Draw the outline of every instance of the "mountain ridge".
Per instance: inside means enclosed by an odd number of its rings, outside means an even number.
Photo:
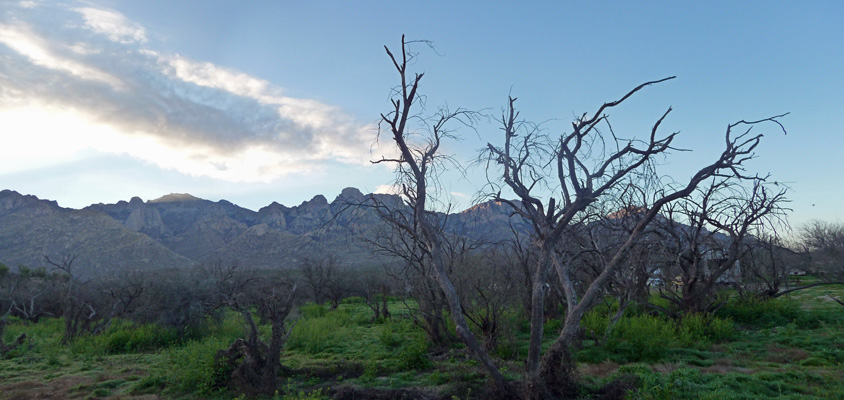
[[[61,208],[56,201],[43,199],[9,190],[0,191],[0,262],[13,266],[21,264],[35,267],[44,265],[43,256],[57,257],[61,254],[78,254],[83,273],[93,275],[139,269],[182,268],[213,260],[232,260],[253,268],[291,268],[307,255],[333,254],[342,257],[344,263],[353,267],[387,262],[376,254],[367,242],[366,231],[382,223],[373,209],[347,210],[351,206],[362,203],[368,197],[398,205],[403,204],[396,194],[364,194],[356,188],[344,188],[330,203],[324,195],[318,194],[296,206],[288,207],[275,201],[255,212],[225,200],[211,201],[185,193],[172,193],[145,202],[138,196],[112,204],[96,203],[80,209]],[[478,206],[450,215],[449,224],[465,224],[471,220],[484,219],[469,224],[483,228],[486,234],[499,228],[509,230],[507,222],[510,216],[502,214],[503,205],[495,204],[488,207]]]

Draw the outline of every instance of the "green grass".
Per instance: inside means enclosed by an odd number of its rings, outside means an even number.
[[[611,303],[604,304],[584,317],[584,339],[577,355],[583,381],[594,389],[621,377],[635,380],[638,387],[627,395],[632,399],[835,399],[844,397],[844,308],[823,296],[844,297],[844,288],[818,287],[773,301],[732,301],[715,316],[692,315],[676,322],[631,308],[603,340],[609,319],[616,307]],[[215,353],[245,334],[242,316],[228,311],[220,321],[209,320],[189,336],[153,325],[137,325],[118,320],[101,336],[80,339],[68,347],[60,344],[64,327],[59,319],[44,319],[35,325],[12,318],[4,338],[8,342],[24,331],[30,338],[27,344],[0,359],[0,399],[43,393],[55,397],[98,398],[111,396],[128,397],[151,394],[180,399],[222,399],[241,398],[223,385],[229,371],[214,362]],[[427,388],[463,398],[481,398],[487,381],[483,371],[461,346],[433,355],[422,330],[414,325],[401,301],[390,301],[391,320],[373,322],[370,308],[355,298],[345,300],[335,311],[323,305],[305,305],[294,315],[295,325],[282,356],[282,363],[294,371],[284,376],[276,399],[326,399],[331,388],[344,385],[366,388],[397,389]],[[523,313],[512,311],[503,318],[505,332],[493,351],[506,377],[521,379],[528,332]],[[546,324],[546,346],[555,338],[561,324],[553,319]],[[261,325],[261,333],[267,339],[270,327]]]

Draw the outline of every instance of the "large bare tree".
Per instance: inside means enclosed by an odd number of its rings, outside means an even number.
[[[660,125],[670,112],[670,108],[657,119],[643,139],[622,139],[609,123],[607,113],[644,88],[674,78],[669,78],[642,83],[617,100],[602,104],[594,113],[584,113],[571,123],[572,130],[552,139],[542,134],[536,127],[521,120],[515,106],[516,99],[511,97],[501,119],[504,133],[503,145],[489,144],[484,155],[491,165],[497,166],[500,180],[490,181],[492,199],[508,204],[531,225],[532,243],[538,255],[533,271],[530,344],[526,368],[527,396],[534,398],[568,397],[577,389],[575,371],[571,348],[577,334],[582,317],[602,297],[606,286],[646,228],[656,217],[665,205],[690,195],[701,183],[715,176],[746,177],[742,165],[751,158],[763,135],[751,135],[751,126],[770,121],[782,129],[777,116],[756,121],[741,121],[728,125],[725,134],[725,149],[714,161],[700,169],[684,184],[663,186],[654,169],[654,158],[669,153],[677,133],[662,136],[659,132]],[[583,290],[576,290],[573,277],[573,264],[559,258],[555,250],[563,246],[571,225],[588,219],[593,208],[608,199],[620,196],[632,187],[647,188],[651,196],[638,221],[618,247],[603,259],[600,272]],[[567,308],[562,329],[548,350],[542,355],[544,291],[552,269],[564,290]],[[502,189],[509,189],[519,201],[512,201],[501,194]]]
[[[668,207],[663,218],[657,222],[658,230],[663,237],[666,262],[662,271],[664,281],[672,280],[679,275],[680,286],[666,285],[660,294],[683,313],[712,312],[724,304],[716,297],[715,289],[719,283],[741,284],[741,260],[745,259],[757,245],[758,239],[752,236],[751,232],[775,231],[783,219],[786,189],[777,185],[768,184],[760,177],[737,178],[733,176],[715,176],[709,184],[701,187],[692,195]]]
[[[439,152],[443,139],[452,138],[452,125],[470,123],[476,117],[473,113],[463,109],[451,110],[442,107],[430,118],[419,116],[420,100],[418,89],[424,73],[410,73],[408,66],[414,55],[408,52],[407,43],[403,35],[400,54],[396,55],[385,45],[385,49],[399,76],[400,83],[393,92],[392,111],[381,115],[379,135],[383,132],[393,141],[398,154],[393,157],[383,157],[373,163],[394,163],[397,171],[396,185],[409,211],[397,210],[381,213],[383,219],[408,235],[429,260],[433,276],[442,291],[459,337],[485,369],[500,390],[510,392],[509,385],[486,350],[481,346],[465,319],[460,297],[447,271],[446,250],[437,214],[431,210],[433,200],[428,196],[436,191],[436,178],[438,171],[450,159]]]

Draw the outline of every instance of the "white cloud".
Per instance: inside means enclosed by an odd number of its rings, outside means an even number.
[[[126,155],[190,175],[205,176],[236,182],[266,182],[288,174],[317,171],[334,162],[361,164],[368,162],[372,134],[371,127],[357,121],[337,108],[314,100],[285,97],[281,88],[268,81],[231,69],[154,48],[149,42],[145,28],[116,12],[88,7],[71,7],[53,4],[41,4],[35,9],[21,5],[0,13],[0,126],[4,126],[2,155],[19,160],[15,167],[5,163],[0,171],[28,166],[51,165],[79,157],[91,151]]]
[[[127,19],[121,14],[117,12],[87,7],[74,9],[82,15],[85,21],[85,26],[95,32],[106,35],[112,41],[125,44],[134,43],[143,43],[147,42],[146,32],[143,27]]]
[[[23,25],[12,25],[0,24],[0,43],[4,44],[22,56],[26,57],[33,65],[67,73],[79,78],[103,82],[115,87],[121,87],[121,81],[115,77],[98,69],[71,59],[67,58],[55,53],[44,39],[40,37],[27,26]]]
[[[393,185],[378,185],[374,191],[374,193],[379,194],[399,194],[400,190],[397,186]]]

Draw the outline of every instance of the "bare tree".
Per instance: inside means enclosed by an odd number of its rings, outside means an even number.
[[[302,274],[304,279],[304,283],[310,288],[316,303],[322,303],[327,300],[330,301],[332,309],[337,309],[341,300],[349,293],[349,283],[348,270],[342,267],[334,254],[324,254],[319,256],[312,255],[303,257],[299,265],[299,270]]]
[[[672,240],[664,241],[673,245],[666,248],[666,256],[670,261],[663,270],[664,279],[669,279],[677,273],[680,279],[680,287],[665,286],[661,296],[673,303],[682,313],[713,312],[724,304],[723,300],[717,298],[715,291],[718,284],[740,284],[742,279],[740,261],[750,254],[756,240],[749,235],[755,231],[773,230],[784,216],[785,188],[770,188],[761,177],[743,179],[732,176],[717,176],[706,186],[696,191],[696,195],[686,198],[667,209],[666,216],[658,222],[661,233]],[[749,187],[741,185],[742,181],[749,181]]]
[[[402,203],[394,198],[380,199],[373,197],[364,205],[372,208],[386,220],[394,222],[381,226],[373,232],[369,241],[377,253],[396,260],[397,268],[385,268],[386,275],[399,282],[403,290],[402,300],[406,309],[416,325],[423,329],[430,342],[436,347],[446,347],[453,342],[453,337],[449,334],[444,314],[446,303],[444,295],[436,280],[432,279],[433,271],[429,254],[415,236],[410,234],[399,226],[412,226],[412,215],[404,207]],[[376,288],[369,285],[363,285],[370,296],[363,296],[371,303],[377,295]],[[383,314],[386,304],[379,308]],[[408,303],[408,297],[414,301]],[[400,224],[394,223],[400,220]]]
[[[393,108],[390,112],[381,115],[381,131],[388,135],[395,145],[398,155],[391,158],[382,158],[373,163],[392,163],[396,165],[397,177],[396,184],[410,212],[410,218],[397,218],[395,213],[382,213],[383,220],[408,234],[430,261],[433,276],[441,289],[459,337],[489,374],[496,386],[502,391],[510,392],[509,386],[488,353],[479,343],[470,328],[464,316],[461,300],[448,273],[446,255],[436,214],[431,210],[432,200],[429,196],[436,192],[436,176],[443,163],[450,159],[439,152],[442,141],[453,137],[451,124],[470,124],[474,117],[473,113],[460,109],[453,111],[443,107],[431,118],[423,118],[416,113],[420,100],[418,93],[419,85],[424,75],[420,73],[411,74],[408,70],[409,61],[414,57],[407,49],[408,42],[402,36],[401,51],[397,57],[385,46],[386,51],[400,78],[400,85],[394,90],[392,102]],[[422,131],[413,130],[418,125]]]
[[[844,224],[813,220],[800,227],[798,236],[801,244],[811,257],[812,272],[821,276],[836,277],[840,277],[844,276]]]
[[[10,344],[7,345],[4,340],[5,329],[8,323],[8,316],[13,312],[14,301],[10,299],[8,306],[2,302],[0,302],[0,307],[7,309],[0,317],[0,357],[24,343],[26,339],[26,334],[22,333],[17,339]],[[9,268],[4,264],[0,262],[0,284],[5,284],[9,273]],[[14,290],[10,286],[10,291]]]
[[[87,335],[97,335],[104,332],[110,326],[113,319],[128,313],[143,291],[143,284],[140,280],[114,278],[80,281],[74,274],[74,265],[77,255],[65,255],[57,260],[45,256],[46,262],[54,267],[55,278],[59,283],[58,287],[61,297],[62,316],[65,326],[65,332],[62,340],[62,344],[68,344],[80,336]]]
[[[786,244],[776,232],[757,232],[748,244],[751,248],[742,262],[742,270],[744,274],[744,284],[736,286],[740,296],[746,296],[750,295],[762,298],[774,298],[780,296],[783,290],[797,289],[792,286],[792,274],[799,273],[798,267],[808,263],[808,255],[794,250],[795,244]]]
[[[245,339],[241,338],[235,340],[228,349],[219,351],[216,356],[217,362],[224,363],[231,367],[232,372],[229,378],[238,388],[255,393],[271,394],[277,391],[278,372],[282,367],[280,360],[281,351],[292,329],[287,329],[286,322],[288,315],[292,312],[297,291],[297,284],[289,282],[257,280],[252,273],[239,270],[236,262],[227,264],[221,263],[212,264],[211,270],[223,304],[240,314],[244,320],[247,330]],[[271,323],[271,331],[269,344],[261,340],[258,325],[251,314],[257,310],[258,317]]]
[[[487,244],[473,252],[464,254],[459,260],[459,267],[453,268],[451,273],[454,278],[456,287],[461,297],[464,315],[482,336],[484,348],[488,351],[494,350],[505,330],[503,318],[506,311],[518,307],[519,299],[517,292],[519,288],[519,271],[510,265],[505,255],[507,250],[504,246],[496,244]]]
[[[16,273],[10,273],[3,283],[4,295],[10,314],[35,323],[43,316],[57,315],[58,311],[54,291],[56,281],[55,277],[47,273],[45,268],[32,269],[21,265]]]
[[[674,78],[670,77],[641,84],[617,100],[603,104],[592,114],[585,113],[572,122],[572,131],[548,141],[536,127],[522,121],[515,107],[516,99],[511,97],[502,118],[504,143],[500,146],[489,144],[483,156],[489,163],[499,167],[502,184],[490,181],[492,199],[507,203],[531,225],[532,243],[539,255],[532,275],[533,279],[530,340],[526,376],[528,396],[535,398],[563,397],[572,395],[576,388],[576,378],[571,346],[577,334],[582,316],[599,300],[611,278],[639,237],[666,204],[688,196],[704,181],[718,175],[744,176],[741,165],[752,157],[762,135],[750,135],[750,127],[763,122],[772,122],[781,128],[777,116],[757,121],[741,121],[728,125],[725,137],[726,147],[718,159],[696,172],[684,186],[660,185],[652,167],[654,158],[670,151],[676,132],[663,137],[657,135],[660,125],[670,112],[670,108],[655,122],[644,140],[622,139],[613,130],[605,114],[644,88]],[[557,257],[556,250],[561,244],[570,225],[588,217],[590,208],[604,199],[620,195],[627,187],[652,185],[653,198],[637,223],[619,247],[603,262],[600,274],[579,294],[574,285],[572,265]],[[568,306],[561,331],[545,355],[541,354],[544,316],[542,304],[547,280],[553,268],[563,288]],[[500,194],[503,187],[512,191],[519,201],[514,203]],[[606,123],[606,134],[597,126]],[[733,130],[749,128],[737,134]],[[544,202],[542,194],[550,194]]]
[[[360,270],[356,272],[359,278],[354,285],[354,292],[364,299],[365,303],[369,306],[373,313],[372,322],[376,321],[380,319],[385,320],[391,318],[391,314],[388,308],[388,295],[392,292],[386,275],[382,272],[371,270]]]
[[[804,285],[800,285],[776,292],[770,297],[778,297],[796,291],[824,285],[844,285],[844,263],[841,256],[844,252],[844,224],[814,220],[800,227],[798,239],[808,257],[808,264],[810,271],[820,277],[821,281]],[[841,299],[832,298],[843,306]]]

